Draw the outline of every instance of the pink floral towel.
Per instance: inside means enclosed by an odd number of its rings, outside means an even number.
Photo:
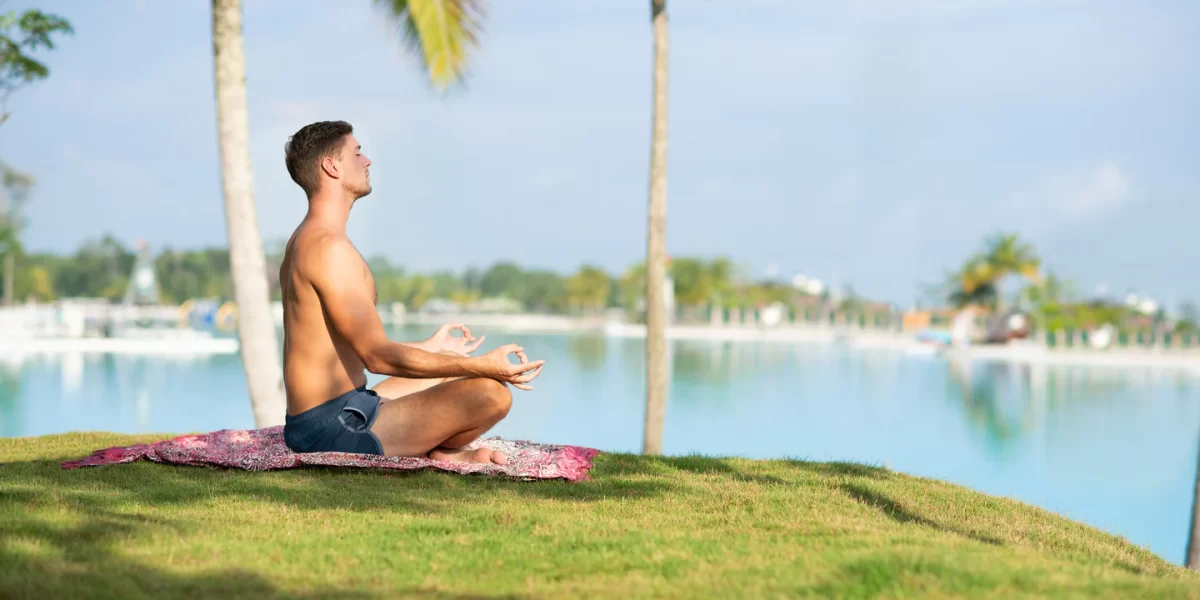
[[[87,457],[61,463],[64,469],[133,462],[142,459],[171,464],[235,468],[257,471],[294,468],[309,465],[416,470],[430,468],[461,474],[480,474],[525,479],[563,479],[574,482],[586,479],[598,450],[575,446],[554,445],[490,438],[474,442],[471,447],[485,447],[503,452],[509,463],[503,466],[488,464],[437,461],[426,458],[390,457],[348,453],[294,453],[284,445],[281,426],[256,430],[222,430],[205,434],[184,436],[152,443],[97,450]]]

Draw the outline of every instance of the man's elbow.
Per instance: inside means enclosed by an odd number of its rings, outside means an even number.
[[[394,370],[387,359],[382,347],[367,347],[369,348],[360,349],[357,353],[366,370],[373,374],[391,375],[390,371]]]

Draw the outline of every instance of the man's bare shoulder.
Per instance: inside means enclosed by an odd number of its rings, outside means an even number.
[[[302,276],[308,279],[319,278],[352,266],[361,259],[357,251],[346,236],[334,232],[318,230],[299,234],[296,239],[293,248],[294,269]]]

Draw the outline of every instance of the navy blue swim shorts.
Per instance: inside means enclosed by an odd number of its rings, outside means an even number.
[[[377,392],[360,387],[294,416],[286,416],[284,431],[284,441],[288,448],[297,453],[330,452],[341,452],[380,455],[384,454],[381,442],[370,429],[379,415],[380,401]]]

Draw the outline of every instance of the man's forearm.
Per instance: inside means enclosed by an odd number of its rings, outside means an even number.
[[[472,377],[485,376],[482,370],[482,361],[478,358],[460,356],[452,353],[432,352],[425,350],[421,344],[401,343],[391,343],[374,351],[367,362],[367,368],[373,373],[390,376],[419,379],[426,378],[459,377]]]

